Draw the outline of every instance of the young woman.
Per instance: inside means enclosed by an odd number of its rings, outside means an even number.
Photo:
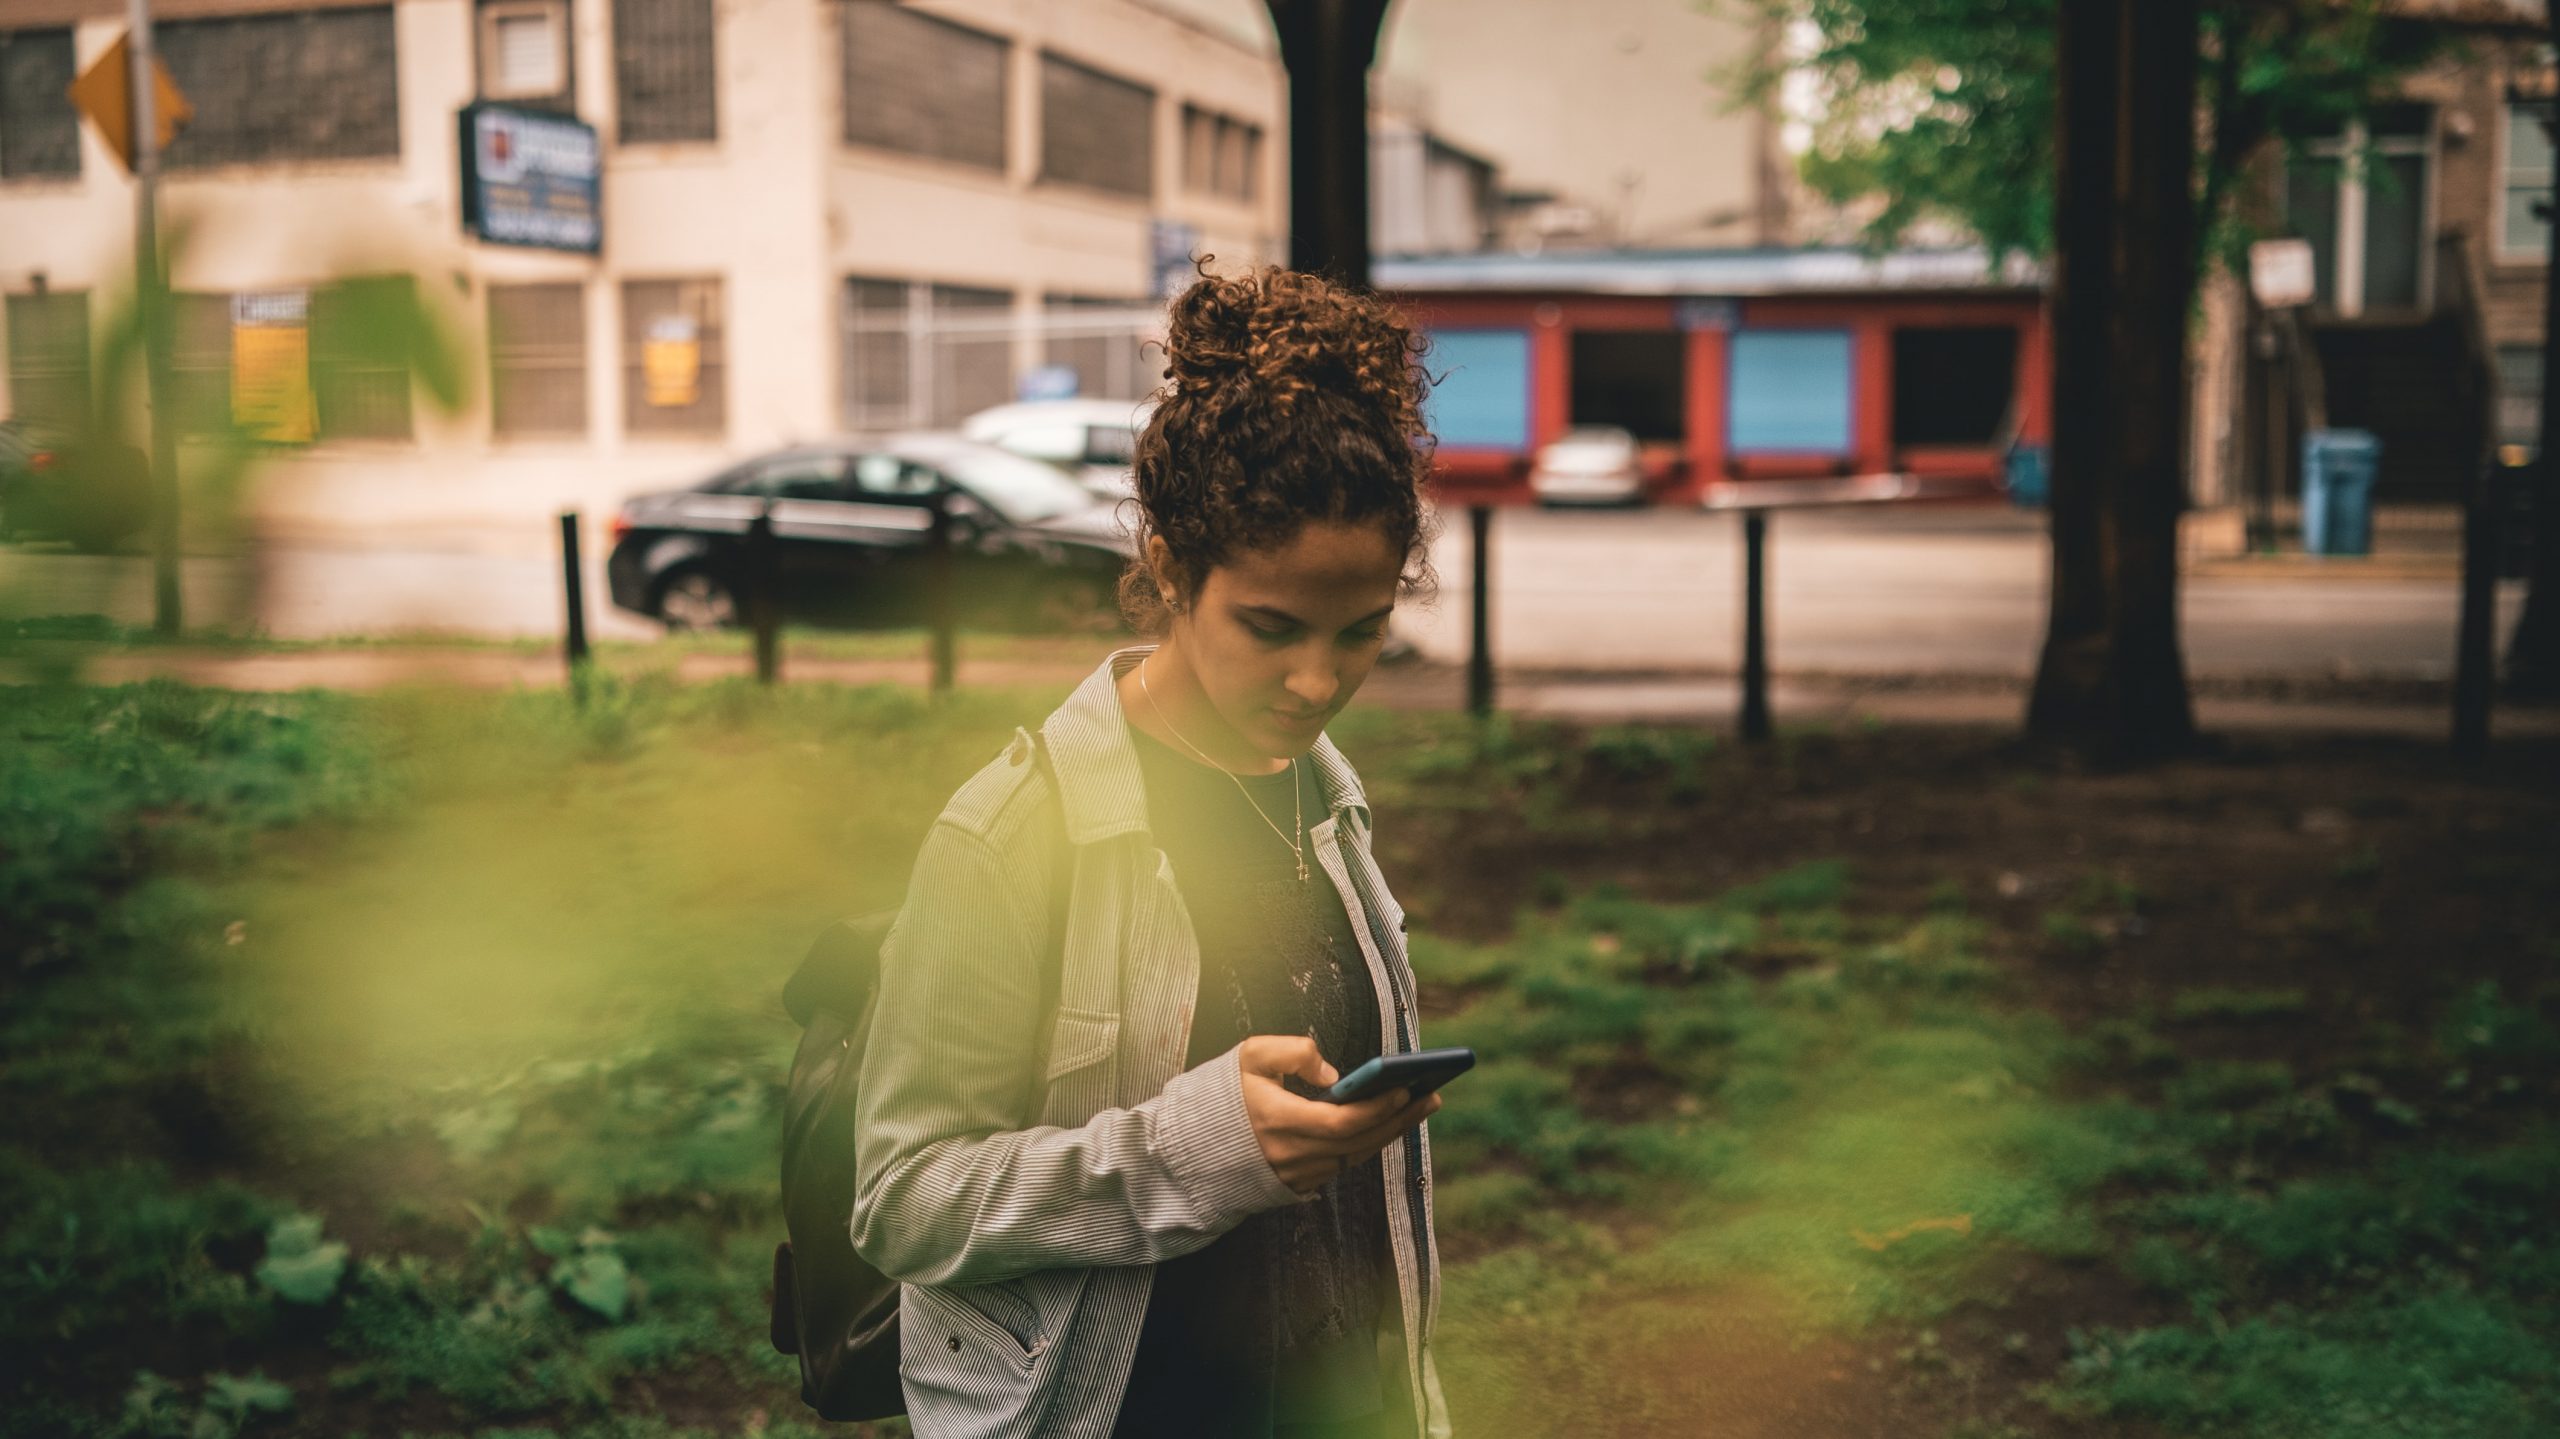
[[[1116,651],[1048,718],[962,786],[927,834],[883,967],[862,1072],[855,1247],[901,1287],[901,1377],[919,1439],[964,1435],[1317,1439],[1450,1433],[1430,1341],[1440,1297],[1424,1118],[1441,1103],[1397,1091],[1345,1106],[1308,1097],[1372,1056],[1420,1048],[1400,910],[1371,859],[1369,811],[1355,772],[1323,732],[1368,676],[1396,602],[1431,588],[1417,338],[1385,305],[1310,276],[1272,270],[1196,282],[1170,312],[1167,390],[1136,450],[1138,554],[1121,597],[1147,643]]]

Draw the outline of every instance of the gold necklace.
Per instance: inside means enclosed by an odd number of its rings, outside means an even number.
[[[1303,884],[1309,878],[1303,843],[1303,796],[1298,784],[1297,757],[1291,757],[1289,770],[1296,813],[1297,837],[1281,831],[1233,772],[1218,764],[1180,733],[1153,699],[1146,671],[1147,661],[1143,659],[1138,669],[1143,696],[1159,721],[1181,744],[1205,764],[1230,778],[1243,796],[1271,830],[1290,846],[1296,861],[1296,879]]]

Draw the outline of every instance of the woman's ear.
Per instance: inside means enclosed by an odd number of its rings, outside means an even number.
[[[1160,535],[1149,535],[1147,545],[1147,562],[1151,582],[1168,610],[1179,613],[1183,608],[1175,563],[1170,547]]]

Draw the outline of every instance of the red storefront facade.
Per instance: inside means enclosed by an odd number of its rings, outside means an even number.
[[[2050,337],[2038,275],[2023,265],[1992,274],[1978,252],[1925,252],[1869,257],[1848,250],[1435,257],[1380,260],[1376,279],[1433,337],[1433,417],[1442,486],[1475,502],[1526,502],[1530,457],[1576,424],[1618,424],[1638,435],[1653,503],[1694,505],[1715,487],[1794,477],[1906,474],[1928,481],[1931,494],[1998,496],[2011,447],[2049,444]]]

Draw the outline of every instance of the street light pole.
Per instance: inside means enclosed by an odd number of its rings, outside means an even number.
[[[156,233],[156,192],[159,164],[153,33],[148,0],[128,0],[132,158],[136,185],[135,240],[136,303],[146,379],[153,521],[155,630],[172,638],[184,629],[179,566],[179,488],[176,470],[174,428],[169,406],[169,304]]]

